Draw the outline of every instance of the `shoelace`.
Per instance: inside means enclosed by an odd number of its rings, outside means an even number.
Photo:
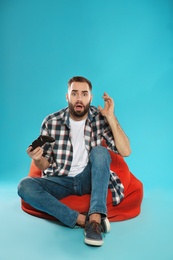
[[[99,222],[93,221],[89,223],[88,223],[85,228],[86,230],[91,229],[95,232],[99,234],[101,232],[103,232],[103,228],[102,228],[101,224],[97,223]]]

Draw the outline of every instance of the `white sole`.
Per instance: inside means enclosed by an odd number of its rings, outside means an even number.
[[[86,244],[93,246],[102,246],[103,245],[103,241],[98,241],[85,238],[84,241]]]
[[[111,229],[111,226],[109,221],[108,218],[106,218],[104,219],[106,230],[105,228],[105,233],[109,233]]]

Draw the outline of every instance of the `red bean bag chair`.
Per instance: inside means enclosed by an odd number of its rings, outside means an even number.
[[[112,160],[110,167],[110,169],[118,175],[120,179],[124,186],[124,199],[117,205],[113,207],[112,200],[112,194],[109,188],[108,190],[107,203],[108,217],[110,222],[120,221],[125,220],[136,217],[140,212],[143,195],[143,186],[141,182],[130,172],[128,167],[126,163],[123,158],[119,155],[114,153],[115,152],[110,151],[110,153]],[[71,195],[67,197],[62,199],[61,202],[73,209],[81,213],[88,212],[89,207],[90,203],[90,194],[79,196],[75,195]],[[53,217],[44,212],[38,210],[34,208],[27,203],[21,199],[21,206],[24,211],[32,215],[43,218],[51,220],[57,220]],[[38,169],[32,161],[29,174],[30,177],[41,177],[41,170]]]

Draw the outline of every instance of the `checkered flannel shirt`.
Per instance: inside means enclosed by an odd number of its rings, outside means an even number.
[[[68,175],[71,165],[73,157],[73,149],[70,136],[71,136],[70,130],[69,115],[69,108],[67,107],[46,117],[42,124],[41,129],[41,134],[50,136],[54,137],[56,141],[51,144],[46,143],[43,147],[44,151],[43,155],[50,163],[50,167],[43,172],[43,176],[55,176]],[[112,133],[110,128],[105,118],[101,115],[96,107],[90,105],[88,116],[86,122],[84,131],[85,145],[89,155],[91,149],[95,146],[101,145],[104,138],[108,147],[107,148],[115,152],[117,152]],[[112,193],[113,205],[116,205],[120,203],[124,197],[124,187],[119,178],[114,172],[110,171],[110,178],[109,187]]]

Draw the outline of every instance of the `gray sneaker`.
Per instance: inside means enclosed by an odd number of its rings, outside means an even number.
[[[109,233],[111,229],[111,226],[109,221],[107,217],[106,216],[102,216],[101,219],[102,232],[105,233]],[[89,223],[89,217],[87,213],[86,215],[86,219],[85,226],[88,221]]]
[[[84,242],[89,245],[94,246],[102,246],[103,244],[103,238],[102,231],[103,233],[102,227],[103,226],[95,221],[90,221],[92,222],[87,222],[84,230],[84,236],[85,234]]]

